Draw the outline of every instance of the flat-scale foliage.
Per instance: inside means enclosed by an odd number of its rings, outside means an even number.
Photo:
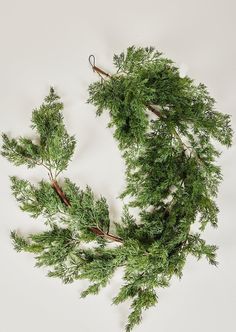
[[[213,144],[215,140],[227,146],[231,146],[232,134],[229,116],[215,111],[214,101],[209,95],[204,84],[197,85],[188,77],[181,77],[178,70],[171,61],[152,48],[138,48],[130,47],[126,52],[114,57],[115,75],[110,75],[94,66],[94,70],[103,78],[89,86],[89,102],[96,106],[98,115],[107,110],[110,115],[110,124],[115,130],[114,135],[119,145],[126,163],[126,175],[127,185],[121,197],[129,196],[131,205],[140,209],[138,222],[129,212],[129,206],[125,206],[121,221],[115,222],[116,235],[110,234],[110,223],[109,210],[105,197],[96,198],[88,186],[84,191],[67,178],[59,186],[58,177],[61,172],[66,169],[74,151],[75,139],[66,132],[61,113],[63,106],[53,89],[40,108],[35,110],[32,117],[32,126],[38,133],[38,145],[26,138],[12,139],[4,134],[3,139],[2,155],[17,166],[25,164],[29,167],[43,166],[49,174],[49,181],[41,181],[35,186],[28,181],[12,177],[12,191],[22,210],[28,212],[33,218],[44,217],[47,230],[38,234],[32,234],[25,238],[14,231],[11,234],[16,251],[34,252],[36,259],[36,265],[49,267],[49,277],[60,277],[65,284],[80,279],[88,279],[92,284],[80,295],[96,294],[107,284],[118,267],[124,267],[124,283],[113,301],[114,305],[132,299],[131,310],[126,328],[128,332],[141,321],[142,311],[156,304],[157,300],[156,290],[160,287],[167,287],[173,275],[181,277],[186,258],[190,254],[197,258],[206,257],[211,264],[216,265],[216,246],[207,244],[200,236],[207,224],[217,227],[217,215],[218,209],[214,201],[217,194],[218,185],[222,177],[220,167],[214,162],[219,155]],[[199,233],[193,233],[190,226],[195,223],[199,223]],[[93,248],[85,249],[83,242],[94,242]],[[112,247],[107,244],[112,240],[118,244]],[[149,117],[151,112],[155,118]]]

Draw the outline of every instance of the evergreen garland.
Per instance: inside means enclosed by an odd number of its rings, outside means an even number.
[[[189,77],[181,77],[174,64],[152,48],[141,48],[129,47],[126,52],[114,56],[115,74],[110,75],[95,65],[95,59],[92,55],[89,60],[94,70],[102,79],[89,86],[89,102],[96,106],[98,116],[105,110],[109,111],[111,121],[109,125],[115,128],[114,134],[126,163],[126,175],[127,185],[121,197],[130,197],[130,204],[124,206],[122,221],[114,223],[115,235],[110,233],[110,223],[109,210],[105,197],[96,198],[89,186],[83,191],[67,178],[60,186],[58,176],[67,168],[75,147],[75,138],[67,133],[62,116],[63,105],[52,88],[41,107],[33,111],[32,120],[32,127],[37,131],[39,140],[37,144],[27,138],[12,139],[3,133],[2,155],[17,166],[25,164],[30,168],[38,166],[44,167],[49,175],[49,181],[41,181],[36,187],[28,181],[11,177],[12,191],[22,210],[28,212],[34,219],[42,215],[49,230],[36,234],[32,234],[25,238],[13,231],[11,235],[16,250],[30,252],[36,254],[36,265],[50,267],[49,277],[60,277],[65,284],[80,279],[88,279],[92,284],[80,295],[97,294],[101,288],[106,286],[116,269],[120,267],[124,268],[124,284],[112,302],[117,304],[131,298],[132,302],[126,330],[128,332],[141,321],[142,311],[156,304],[157,300],[156,288],[167,287],[173,274],[181,278],[187,255],[191,254],[198,258],[206,257],[210,264],[216,265],[216,246],[207,244],[200,236],[208,223],[216,228],[218,210],[215,200],[219,183],[222,178],[220,167],[214,162],[219,154],[213,143],[217,141],[226,146],[230,146],[232,141],[232,131],[230,125],[230,117],[215,110],[214,101],[203,84],[196,85]],[[130,206],[139,208],[139,220],[134,219],[129,210]],[[95,241],[96,245],[90,249],[84,249],[83,242]],[[190,227],[195,223],[199,223],[199,233],[193,233]],[[107,244],[111,241],[118,244],[112,247]]]

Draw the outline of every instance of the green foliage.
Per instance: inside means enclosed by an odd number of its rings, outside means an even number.
[[[11,234],[11,238],[13,242],[14,248],[17,252],[26,251],[24,252],[37,253],[42,252],[43,248],[40,244],[36,244],[36,243],[31,244],[29,240],[27,240],[23,237],[19,235],[16,231],[12,231]]]
[[[50,220],[60,211],[64,212],[65,208],[60,199],[55,193],[52,187],[49,182],[43,181],[39,182],[38,186],[36,187],[26,180],[20,179],[16,177],[11,177],[12,187],[11,185],[12,192],[20,206],[21,210],[30,213],[31,217],[36,218],[41,215],[42,215]]]
[[[37,267],[44,266],[49,267],[48,276],[60,278],[65,284],[81,279],[89,279],[90,286],[82,292],[81,297],[98,293],[101,288],[106,286],[117,269],[122,267],[124,283],[112,302],[118,304],[131,299],[131,310],[126,328],[127,332],[142,321],[142,312],[157,303],[156,289],[168,286],[173,276],[181,277],[187,256],[191,254],[198,259],[205,257],[211,264],[216,265],[216,246],[207,244],[201,237],[203,231],[208,224],[216,227],[218,210],[215,200],[222,177],[220,167],[215,163],[219,153],[214,146],[215,139],[225,146],[231,146],[232,134],[229,116],[215,111],[214,101],[209,95],[204,84],[197,85],[188,77],[181,77],[174,64],[152,48],[141,48],[129,47],[127,52],[113,56],[116,73],[90,85],[89,90],[89,102],[96,106],[98,115],[107,109],[111,117],[110,124],[115,130],[114,135],[122,152],[126,165],[126,187],[121,197],[130,197],[130,203],[124,207],[122,219],[114,224],[117,236],[109,233],[111,223],[108,206],[105,198],[95,196],[89,187],[82,190],[69,179],[65,179],[59,187],[57,177],[66,168],[75,148],[74,136],[69,136],[64,126],[61,111],[63,106],[52,88],[41,107],[33,112],[32,125],[39,135],[39,143],[35,144],[27,138],[11,139],[3,134],[2,155],[17,166],[25,164],[29,167],[44,166],[49,173],[51,182],[41,181],[35,186],[28,181],[12,177],[12,191],[22,210],[27,212],[34,218],[43,217],[47,228],[44,232],[23,237],[14,231],[11,234],[15,250],[34,253]],[[130,212],[129,206],[139,208],[139,220],[135,219]],[[192,233],[191,228],[194,223],[199,224],[199,233]],[[110,240],[116,240],[118,245],[108,246]],[[85,242],[91,242],[90,249],[85,246]]]
[[[66,209],[66,213],[62,218],[63,222],[70,227],[71,230],[76,233],[80,232],[80,239],[85,241],[94,240],[96,237],[90,230],[91,227],[97,227],[103,231],[108,232],[110,223],[109,212],[107,203],[105,198],[101,197],[98,199],[96,199],[91,189],[87,186],[85,190],[82,190],[73,183],[68,179],[65,179],[63,187],[63,191],[64,191],[71,204],[69,209]]]
[[[74,136],[69,136],[65,128],[63,121],[63,117],[61,112],[63,108],[63,104],[59,102],[59,98],[55,93],[52,87],[49,94],[45,99],[44,103],[37,109],[34,110],[32,116],[32,128],[37,131],[38,135],[39,144],[34,144],[30,139],[22,137],[18,139],[10,138],[5,134],[2,135],[3,143],[1,154],[11,162],[17,166],[25,164],[27,167],[32,168],[38,165],[44,166],[50,173],[51,177],[59,175],[62,171],[66,169],[71,158],[75,147],[75,140]]]
[[[178,68],[174,66],[172,61],[161,56],[161,53],[157,52],[152,48],[141,48],[129,47],[126,53],[122,53],[114,56],[114,63],[118,72],[109,79],[91,84],[89,88],[89,102],[93,103],[97,108],[98,115],[102,113],[104,109],[108,110],[111,116],[111,120],[110,125],[115,127],[115,135],[121,147],[126,147],[132,143],[139,143],[143,141],[150,122],[148,120],[146,110],[148,105],[156,105],[159,109],[164,121],[167,121],[169,126],[178,129],[185,137],[187,128],[195,134],[203,134],[210,135],[227,146],[231,145],[232,131],[229,124],[230,119],[229,116],[218,112],[214,110],[214,100],[209,95],[206,88],[203,84],[195,85],[192,79],[186,76],[181,78]]]
[[[113,301],[117,304],[124,301],[129,297],[133,299],[132,310],[127,327],[127,332],[140,322],[142,309],[155,304],[153,289],[157,287],[166,287],[174,274],[180,277],[188,254],[192,254],[198,258],[206,257],[210,264],[216,265],[216,246],[206,244],[199,234],[191,234],[191,225],[197,221],[201,232],[209,223],[216,228],[218,208],[214,200],[217,195],[219,184],[222,178],[220,167],[215,162],[220,153],[213,146],[215,140],[228,147],[232,144],[232,130],[230,124],[230,117],[215,110],[215,102],[203,84],[196,85],[188,76],[181,77],[178,69],[171,60],[164,57],[152,48],[141,48],[129,47],[126,52],[114,56],[114,64],[117,70],[115,74],[89,85],[89,102],[96,106],[98,115],[107,110],[110,115],[110,125],[115,128],[114,136],[117,140],[126,163],[126,177],[127,185],[120,198],[130,197],[129,205],[140,209],[140,220],[138,224],[126,210],[123,223],[117,226],[117,232],[124,240],[127,256],[124,279],[128,282]]]
[[[6,134],[2,134],[3,143],[1,155],[5,157],[11,162],[15,165],[18,166],[25,164],[30,168],[32,168],[36,166],[37,165],[41,164],[41,161],[39,153],[39,147],[33,143],[30,139],[24,138],[19,138],[18,140],[9,138]]]
[[[126,327],[126,331],[129,332],[133,329],[133,327],[141,322],[141,317],[142,311],[143,309],[147,309],[152,306],[154,306],[157,302],[157,297],[155,292],[152,288],[152,290],[146,289],[142,290],[140,289],[136,295],[135,299],[132,304],[131,307],[132,311],[129,316],[129,322]]]

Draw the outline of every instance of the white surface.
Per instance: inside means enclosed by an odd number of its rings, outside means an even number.
[[[0,130],[15,136],[32,134],[29,127],[32,109],[40,104],[50,85],[54,85],[65,104],[65,121],[70,133],[75,133],[78,140],[75,156],[66,174],[82,186],[89,184],[95,192],[107,196],[111,209],[111,215],[114,219],[119,216],[121,204],[116,199],[124,184],[122,160],[110,130],[106,129],[107,117],[95,118],[95,109],[86,103],[88,84],[98,78],[92,72],[87,60],[89,54],[96,54],[98,65],[112,72],[112,54],[121,52],[129,45],[146,46],[153,45],[186,69],[191,77],[206,84],[218,103],[218,110],[233,114],[235,110],[235,60],[236,56],[235,37],[235,14],[236,6],[234,0],[194,0],[170,1],[150,0],[142,1],[114,0],[86,1],[34,0],[8,1],[0,0]],[[35,181],[46,175],[42,169],[27,170],[23,167],[16,168],[1,157],[0,162],[0,195],[1,213],[0,234],[0,260],[1,264],[0,281],[0,332],[96,332],[122,332],[128,313],[128,303],[117,307],[110,304],[120,282],[119,275],[115,276],[108,287],[97,296],[79,300],[79,293],[86,285],[83,281],[68,286],[62,285],[60,280],[45,278],[46,271],[34,268],[34,261],[31,255],[15,253],[8,237],[11,229],[19,229],[25,234],[42,228],[42,222],[33,220],[20,211],[10,192],[8,175],[16,175]],[[224,180],[221,186],[218,201],[220,209],[218,230],[207,229],[205,236],[209,243],[216,243],[220,248],[218,254],[219,268],[210,267],[205,261],[188,260],[182,281],[173,280],[171,288],[159,291],[159,305],[144,314],[143,323],[134,331],[147,332],[155,331],[162,332],[209,332],[236,331],[235,313],[236,303],[235,275],[236,271],[235,248],[236,225],[235,220],[235,169],[236,153],[235,146],[222,154],[220,161],[223,168]],[[232,122],[236,128],[235,116]]]

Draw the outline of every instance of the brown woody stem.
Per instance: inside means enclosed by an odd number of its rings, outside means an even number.
[[[115,236],[109,233],[106,233],[97,227],[91,227],[90,230],[97,235],[105,238],[109,240],[110,240],[122,243],[124,241],[119,237]]]
[[[118,242],[122,243],[124,241],[119,237],[103,231],[97,227],[90,227],[90,229],[95,235],[103,237],[109,240]],[[60,198],[61,198],[62,202],[68,207],[72,206],[71,205],[70,202],[67,198],[62,189],[59,185],[57,181],[54,178],[51,182],[51,185],[52,187]]]
[[[111,77],[111,75],[107,73],[100,68],[94,65],[92,67],[94,71],[107,77]]]
[[[52,186],[55,191],[61,199],[63,203],[67,206],[70,206],[71,205],[69,201],[66,197],[64,193],[56,180],[52,180],[51,183]]]
[[[153,106],[149,105],[147,105],[147,108],[152,112],[159,117],[161,117],[161,115],[160,111],[156,110]]]

